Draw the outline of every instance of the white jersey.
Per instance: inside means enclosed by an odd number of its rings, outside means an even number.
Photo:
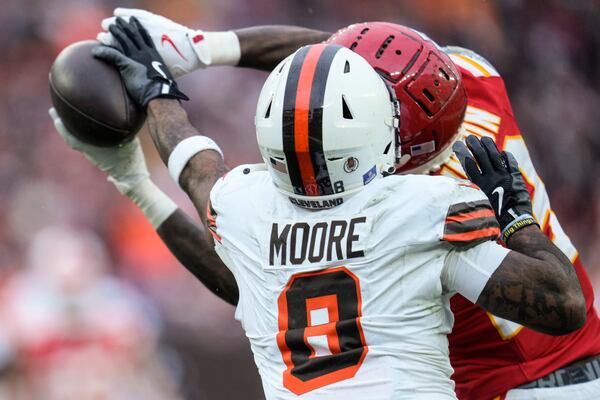
[[[450,178],[415,175],[392,176],[373,182],[343,204],[330,209],[311,211],[298,207],[276,190],[264,166],[238,166],[216,183],[211,193],[208,218],[218,254],[235,275],[240,295],[236,313],[249,339],[267,399],[455,399],[446,336],[453,324],[448,297],[456,291],[475,302],[489,277],[509,251],[493,242],[500,232],[492,210],[484,194],[474,186]]]

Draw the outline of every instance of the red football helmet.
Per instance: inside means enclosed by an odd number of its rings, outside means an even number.
[[[457,139],[466,108],[467,99],[460,72],[448,56],[430,39],[421,33],[407,27],[391,23],[377,22],[369,22],[351,25],[335,33],[327,42],[343,45],[354,51],[363,57],[383,76],[389,81],[394,88],[401,107],[400,118],[400,141],[402,148],[402,160],[396,172],[428,172],[446,161],[449,156],[452,143]]]

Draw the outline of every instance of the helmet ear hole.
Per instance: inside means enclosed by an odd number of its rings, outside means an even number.
[[[342,95],[342,102],[343,118],[346,119],[354,119],[352,114],[347,103],[344,95]]]
[[[425,89],[423,89],[422,93],[429,101],[433,103],[435,100],[434,96],[433,96],[429,90]]]
[[[345,64],[344,70],[344,74],[349,73],[350,71],[350,65],[348,61],[346,61]]]
[[[270,118],[271,111],[273,100],[272,98],[269,103],[266,111],[265,114],[264,118],[266,119]]]
[[[450,81],[450,77],[447,72],[443,70],[445,69],[439,68],[439,70],[441,74],[444,78],[446,81]]]
[[[385,148],[383,152],[383,154],[387,155],[389,153],[392,143],[393,142],[389,142]]]

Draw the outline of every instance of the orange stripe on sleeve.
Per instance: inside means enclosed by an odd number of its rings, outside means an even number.
[[[223,241],[222,240],[222,239],[216,232],[211,229],[209,229],[209,231],[213,237],[213,238],[219,242]]]
[[[206,217],[207,215],[207,223],[209,230],[209,231],[215,240],[221,242],[222,238],[216,233],[217,228],[216,223],[216,216],[213,214],[214,210],[213,211],[211,205],[210,200],[207,204]]]
[[[446,224],[451,223],[459,222],[463,222],[469,220],[478,218],[489,217],[495,218],[495,215],[493,211],[489,209],[484,209],[480,210],[461,214],[457,215],[449,216],[446,219]]]
[[[497,227],[487,228],[463,233],[447,234],[444,235],[443,240],[450,242],[463,242],[490,237],[490,238],[495,237],[500,235],[500,229]]]
[[[470,188],[478,190],[481,190],[480,187],[473,183],[460,183],[458,186]]]

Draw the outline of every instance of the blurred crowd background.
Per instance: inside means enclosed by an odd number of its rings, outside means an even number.
[[[192,27],[219,30],[262,24],[294,24],[332,31],[356,21],[383,20],[402,23],[424,31],[441,44],[469,47],[490,60],[505,78],[514,109],[540,176],[545,182],[558,218],[580,251],[598,292],[600,285],[600,35],[600,3],[596,1],[526,0],[287,0],[179,0],[175,1],[55,0],[1,0],[0,5],[0,399],[261,399],[262,391],[246,338],[232,315],[234,310],[207,291],[168,253],[142,215],[78,153],[69,149],[55,132],[46,111],[50,105],[47,78],[52,61],[61,49],[73,41],[95,38],[101,19],[110,15],[115,6],[145,8]],[[195,125],[222,145],[229,165],[259,161],[253,126],[254,107],[266,73],[222,67],[198,72],[181,80],[180,86],[193,100],[185,104]],[[194,211],[167,174],[143,130],[142,137],[153,177],[185,210]]]

